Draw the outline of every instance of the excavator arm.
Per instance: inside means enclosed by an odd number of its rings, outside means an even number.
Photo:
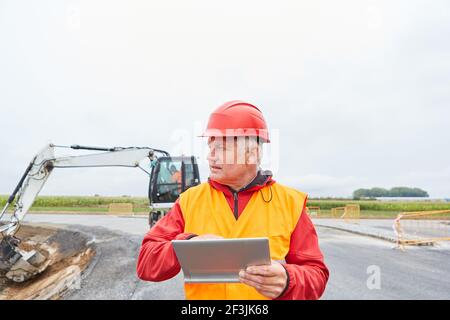
[[[27,168],[14,191],[9,198],[0,215],[0,273],[4,273],[8,279],[18,282],[22,282],[37,274],[41,273],[46,268],[45,259],[40,253],[35,251],[28,252],[18,249],[20,240],[14,236],[28,211],[52,172],[56,168],[108,167],[138,167],[150,175],[139,163],[146,158],[153,162],[157,159],[156,153],[169,156],[166,151],[156,149],[133,147],[124,148],[120,147],[109,148],[86,147],[75,145],[67,147],[76,150],[86,150],[107,151],[99,153],[55,158],[55,148],[61,147],[50,144],[41,150],[33,159]],[[18,196],[9,222],[2,224],[1,220],[8,208]]]

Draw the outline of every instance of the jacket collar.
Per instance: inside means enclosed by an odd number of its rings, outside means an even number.
[[[269,186],[276,182],[272,178],[272,172],[268,170],[259,170],[257,176],[246,186],[235,193],[247,192],[252,192],[257,191],[265,187],[265,186]],[[235,191],[228,186],[220,183],[209,178],[208,181],[211,186],[217,190],[221,191],[225,193],[229,193],[231,194],[236,192]]]

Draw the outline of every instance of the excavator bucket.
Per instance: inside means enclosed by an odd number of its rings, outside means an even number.
[[[9,236],[2,239],[0,243],[0,274],[15,282],[21,283],[41,273],[46,270],[50,263],[50,260],[43,254],[35,250],[25,251],[18,248],[20,240],[11,236]]]

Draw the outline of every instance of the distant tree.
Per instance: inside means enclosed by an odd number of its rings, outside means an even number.
[[[429,196],[428,192],[419,188],[415,188],[413,189],[414,193],[418,196],[416,197],[429,197]]]
[[[383,188],[372,188],[370,191],[370,197],[384,197],[388,196],[389,192],[389,191]]]
[[[353,198],[355,199],[359,199],[363,197],[368,197],[368,193],[371,192],[367,189],[361,189],[363,188],[359,189],[358,189],[353,192]]]

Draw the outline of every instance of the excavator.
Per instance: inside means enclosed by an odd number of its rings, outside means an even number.
[[[15,236],[25,216],[49,177],[54,168],[119,167],[140,168],[149,178],[148,196],[150,205],[149,216],[150,228],[171,208],[181,192],[200,184],[200,176],[197,162],[195,156],[181,156],[171,157],[167,151],[146,147],[115,147],[109,148],[75,145],[65,146],[49,144],[40,151],[32,160],[27,167],[15,189],[9,197],[0,215],[0,277],[5,277],[15,282],[21,283],[45,271],[49,264],[45,255],[37,250],[28,251],[18,248],[21,240]],[[55,157],[55,150],[62,148],[77,150],[102,151],[93,153],[71,156]],[[8,222],[2,222],[2,218],[14,202],[14,209]],[[146,168],[143,162],[149,162]]]

